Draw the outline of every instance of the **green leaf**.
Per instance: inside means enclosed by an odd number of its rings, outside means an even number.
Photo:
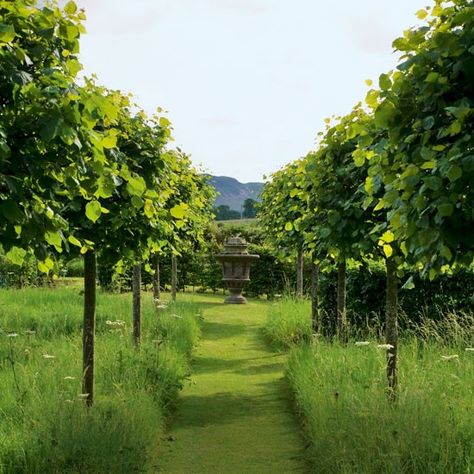
[[[443,245],[442,246],[440,252],[441,256],[443,256],[447,261],[451,261],[453,256],[451,251],[447,246]]]
[[[354,160],[354,164],[358,167],[362,167],[364,165],[365,161],[365,155],[364,151],[360,149],[356,149],[352,154]]]
[[[11,199],[6,199],[0,207],[1,212],[9,221],[13,223],[17,223],[21,221],[24,217],[23,213],[18,205],[15,201]]]
[[[86,206],[86,215],[88,219],[95,223],[99,218],[100,217],[102,212],[100,203],[97,201],[90,201]]]
[[[393,250],[391,246],[387,244],[383,245],[383,250],[386,257],[389,258],[392,256],[393,252]]]
[[[185,216],[186,209],[181,205],[175,205],[174,207],[170,209],[170,213],[172,216],[173,217],[177,219],[183,219]]]
[[[379,95],[379,91],[375,90],[369,90],[366,96],[365,101],[369,107],[374,108],[377,106],[378,102]]]
[[[394,234],[389,230],[388,230],[381,236],[381,240],[385,242],[386,243],[390,243],[394,241]]]
[[[421,169],[426,169],[424,170],[432,169],[436,167],[437,163],[436,161],[426,161],[428,162],[424,162],[421,166]]]
[[[110,149],[115,147],[117,143],[117,138],[116,136],[112,134],[107,134],[102,140],[102,146],[107,149]]]
[[[142,208],[144,203],[142,199],[140,197],[136,196],[132,196],[131,200],[133,207],[137,209],[141,209]]]
[[[375,111],[374,118],[375,123],[377,127],[387,127],[392,121],[396,115],[396,110],[393,104],[386,100],[379,105]]]
[[[82,247],[82,245],[80,241],[75,237],[72,235],[71,234],[68,238],[68,240],[71,244],[76,246],[78,247]]]
[[[13,25],[7,24],[0,22],[0,42],[3,43],[8,43],[12,41],[15,37],[16,35],[15,30]]]
[[[79,35],[79,29],[74,25],[70,24],[66,25],[62,24],[59,28],[59,32],[60,36],[70,41],[71,41],[78,37]]]
[[[449,180],[452,182],[458,179],[462,176],[463,173],[461,168],[459,166],[455,165],[451,165],[448,169],[447,175]]]
[[[417,18],[421,20],[426,18],[428,14],[428,12],[424,9],[419,9],[416,14]]]
[[[47,257],[44,261],[38,261],[38,269],[43,273],[48,274],[54,267],[54,262],[51,258]]]
[[[27,252],[23,249],[18,247],[12,247],[7,253],[5,256],[10,262],[16,265],[21,266],[23,263]]]
[[[75,1],[70,1],[65,5],[64,10],[64,11],[70,15],[73,15],[77,10],[77,5],[73,2]]]
[[[427,116],[429,117],[425,117],[422,122],[422,125],[425,130],[429,130],[430,129],[434,126],[435,122],[435,120],[433,116]]]
[[[287,222],[285,225],[285,230],[288,231],[288,232],[293,230],[293,224],[291,222]]]
[[[45,239],[47,243],[54,246],[57,250],[61,250],[62,244],[61,236],[60,236],[59,232],[46,232],[45,235]]]
[[[392,84],[391,80],[388,74],[381,74],[379,77],[379,86],[381,90],[388,90],[391,88]]]
[[[141,197],[145,191],[146,189],[146,185],[144,179],[141,177],[131,177],[128,179],[127,186],[127,190],[132,196],[136,196]]]
[[[450,203],[445,203],[437,206],[437,208],[438,214],[442,217],[447,217],[451,216],[454,210],[454,208],[452,204]]]
[[[410,276],[405,283],[401,288],[402,289],[410,290],[411,289],[415,288],[415,286],[413,280],[413,276]]]

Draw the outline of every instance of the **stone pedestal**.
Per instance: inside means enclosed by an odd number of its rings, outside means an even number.
[[[231,237],[226,244],[223,253],[216,255],[216,259],[222,264],[223,270],[223,280],[230,294],[225,301],[226,304],[245,304],[247,301],[242,295],[243,288],[246,282],[250,280],[250,265],[252,261],[260,257],[257,255],[250,255],[247,250],[248,245],[245,240],[239,237]]]

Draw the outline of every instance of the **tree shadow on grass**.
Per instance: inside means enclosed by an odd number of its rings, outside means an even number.
[[[174,428],[205,427],[216,425],[230,424],[236,421],[242,422],[249,418],[255,419],[257,413],[259,417],[274,416],[275,408],[271,402],[277,398],[274,393],[264,393],[252,396],[228,392],[223,393],[218,393],[206,396],[186,396],[182,398],[178,415],[175,420]]]
[[[247,367],[244,367],[234,371],[236,373],[242,375],[251,375],[268,374],[272,374],[278,372],[283,373],[284,369],[284,362],[276,362],[278,363],[255,365],[251,365]]]
[[[228,359],[213,357],[202,357],[198,356],[193,358],[192,365],[192,370],[193,374],[197,375],[209,373],[215,373],[233,371],[243,365],[243,361],[240,359]]]
[[[243,333],[247,330],[245,326],[239,324],[223,323],[218,323],[204,320],[201,324],[202,334],[202,339],[205,340],[217,340],[217,339],[234,337]]]

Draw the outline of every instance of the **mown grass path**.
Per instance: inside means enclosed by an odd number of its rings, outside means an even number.
[[[247,305],[223,305],[218,299],[204,299],[204,318],[202,340],[194,355],[191,381],[183,391],[172,428],[161,448],[158,472],[191,474],[210,473],[222,474],[229,473],[273,473],[305,473],[306,469],[303,460],[303,443],[288,400],[288,389],[283,378],[284,355],[275,353],[267,347],[261,333],[266,311],[265,304],[252,302]]]

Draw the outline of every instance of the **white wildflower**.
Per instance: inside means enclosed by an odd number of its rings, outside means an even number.
[[[125,326],[125,321],[121,320],[116,320],[112,321],[108,320],[104,323],[107,325],[113,327],[121,327]]]
[[[66,376],[65,375],[64,380],[75,380],[76,378],[77,377],[70,376]]]
[[[354,343],[356,344],[355,345],[359,347],[366,346],[370,345],[370,341],[358,341]]]
[[[65,403],[74,403],[74,401],[69,399],[67,399],[63,401],[65,401]]]
[[[89,397],[89,393],[80,393],[82,394],[78,394],[78,398],[81,399],[87,399]]]
[[[13,338],[18,337],[18,333],[8,333],[6,336],[10,338]]]
[[[387,350],[393,349],[394,347],[393,345],[389,344],[379,344],[378,343],[377,348]]]
[[[35,335],[36,333],[36,331],[34,330],[26,330],[23,332],[27,335]]]
[[[470,352],[474,352],[474,347],[469,347],[465,348],[465,351]]]
[[[54,359],[55,357],[54,355],[46,354],[41,355],[44,357],[42,358],[49,359]]]
[[[166,309],[167,307],[167,305],[165,304],[156,304],[156,306],[154,306],[158,309]]]
[[[449,360],[458,359],[459,357],[459,355],[457,354],[452,354],[454,355],[441,356],[441,359],[444,360],[448,361]]]

